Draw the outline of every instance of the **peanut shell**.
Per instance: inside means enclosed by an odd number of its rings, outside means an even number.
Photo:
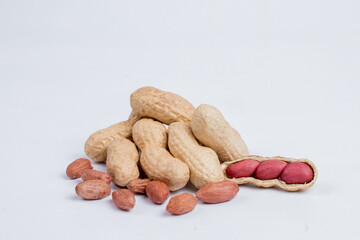
[[[105,162],[107,155],[107,148],[112,141],[119,138],[131,138],[132,134],[132,127],[136,121],[140,120],[140,116],[132,112],[129,117],[127,121],[120,122],[104,129],[98,131],[92,134],[87,140],[84,147],[84,151],[89,158],[96,162]]]
[[[153,87],[142,87],[131,94],[130,101],[133,111],[140,115],[142,117],[154,118],[155,119],[166,124],[179,121],[190,123],[192,115],[194,110],[194,106],[185,99],[178,95],[170,92],[166,92]]]
[[[220,111],[216,108],[210,105],[202,104],[194,111],[191,122],[191,128],[196,138],[204,145],[214,150],[217,154],[221,163],[222,162],[233,160],[249,155],[247,147],[245,143],[242,139],[239,133],[233,128],[230,125],[224,118]]]
[[[190,175],[188,166],[180,160],[172,156],[167,150],[167,136],[166,129],[162,123],[149,119],[144,118],[138,121],[133,127],[133,138],[136,144],[141,150],[140,164],[145,173],[150,179],[164,182],[168,186],[171,191],[174,191],[184,187],[187,183]]]
[[[134,143],[127,139],[123,138],[119,138],[110,143],[107,149],[107,155],[106,166],[108,174],[112,177],[112,181],[118,186],[125,187],[130,181],[139,178],[139,170],[137,164],[139,160],[139,153]]]
[[[216,182],[223,180],[224,176],[221,168],[219,160],[215,152],[211,149],[207,147],[201,146],[199,144],[192,133],[191,128],[184,123],[180,122],[170,124],[168,128],[169,138],[168,145],[171,153],[177,158],[181,160],[186,163],[190,170],[190,180],[195,187],[199,188],[209,183]]]
[[[243,157],[236,160],[225,162],[221,164],[223,170],[225,175],[225,179],[232,181],[240,185],[250,183],[254,184],[260,187],[269,188],[274,186],[278,186],[283,189],[287,191],[296,191],[309,188],[314,184],[318,176],[318,172],[316,167],[314,163],[309,160],[304,158],[300,159],[288,158],[278,156],[274,157],[264,157],[252,155]],[[284,161],[288,163],[297,162],[301,162],[305,163],[309,165],[313,171],[314,175],[313,179],[309,182],[304,184],[287,184],[279,179],[280,178],[268,180],[260,180],[253,177],[233,178],[228,178],[226,175],[226,168],[232,164],[246,159],[250,159],[255,160],[262,162],[272,160],[277,160]]]

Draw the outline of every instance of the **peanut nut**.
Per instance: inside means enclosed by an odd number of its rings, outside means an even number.
[[[188,193],[183,193],[176,196],[172,197],[167,205],[166,210],[170,213],[174,215],[181,215],[189,212],[193,210],[195,207],[197,203],[197,201],[196,199],[192,194]]]
[[[226,170],[226,174],[229,178],[233,178],[250,177],[253,175],[257,168],[260,164],[260,162],[255,160],[247,159],[234,164],[228,166]]]
[[[235,197],[239,190],[239,188],[236,183],[227,180],[223,180],[223,181],[208,184],[199,189],[196,193],[196,197],[200,200],[206,203],[219,203],[231,200]]]
[[[168,186],[164,183],[160,181],[152,181],[146,185],[146,194],[152,202],[156,203],[157,204],[161,204],[164,202],[165,202],[169,195],[169,190]]]
[[[81,158],[77,159],[68,165],[67,170],[66,168],[66,173],[69,178],[75,179],[80,177],[80,172],[83,170],[87,169],[91,169],[93,168],[89,160],[84,158]]]
[[[304,184],[309,182],[313,180],[314,175],[313,171],[310,167],[310,166],[305,163],[299,162],[295,162],[287,165],[281,174],[280,179],[286,183],[287,184]]]
[[[87,200],[94,200],[101,199],[110,195],[111,194],[111,190],[110,185],[105,182],[101,180],[87,180],[89,181],[82,182],[77,185],[75,189],[77,195]]]
[[[135,201],[135,197],[133,193],[127,189],[122,189],[120,190],[114,191],[112,194],[112,199],[115,205],[119,208],[123,210],[127,211],[133,208],[134,208],[136,200]]]
[[[106,173],[91,169],[85,169],[80,172],[81,177],[83,181],[92,180],[101,180],[109,184],[111,183],[111,176],[107,174]]]
[[[145,193],[145,191],[147,184],[152,180],[148,179],[135,179],[131,181],[130,181],[127,187],[131,192],[136,193]]]
[[[288,164],[284,161],[274,160],[271,160],[263,162],[257,167],[254,177],[257,179],[264,180],[266,180],[274,179],[278,178],[284,169]]]

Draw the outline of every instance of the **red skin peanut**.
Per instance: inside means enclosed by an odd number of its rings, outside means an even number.
[[[269,180],[278,178],[287,165],[288,165],[287,162],[278,160],[268,160],[270,161],[265,161],[260,164],[256,170],[254,177],[257,179],[262,180]]]
[[[107,174],[106,173],[91,169],[85,169],[80,172],[80,175],[83,181],[92,180],[101,180],[109,184],[111,183],[111,176]]]
[[[286,183],[287,184],[304,184],[309,182],[314,178],[314,174],[313,171],[310,166],[305,163],[299,162],[295,162],[287,165],[283,171],[280,177],[280,179]]]
[[[67,170],[66,168],[66,173],[69,178],[75,179],[80,177],[80,172],[85,169],[93,169],[93,168],[90,161],[88,159],[82,158],[78,158],[80,159],[77,159],[68,165]]]
[[[229,165],[226,170],[226,175],[230,178],[234,178],[251,177],[254,173],[256,169],[260,164],[260,162],[256,160],[246,159],[248,160],[243,160],[239,162]]]
[[[115,205],[122,210],[127,211],[132,210],[130,209],[134,208],[136,201],[135,197],[133,193],[127,189],[119,189],[121,190],[114,191],[112,194],[112,198]]]

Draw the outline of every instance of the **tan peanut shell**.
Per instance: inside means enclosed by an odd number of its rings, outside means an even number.
[[[190,180],[195,187],[199,188],[209,183],[216,182],[223,180],[224,176],[221,168],[219,160],[215,152],[211,149],[207,147],[200,146],[193,134],[190,127],[186,124],[181,122],[171,123],[168,129],[169,138],[168,145],[171,153],[177,158],[181,160],[187,164],[190,170]]]
[[[274,186],[278,186],[283,189],[287,191],[296,191],[309,188],[314,184],[318,176],[318,172],[316,167],[314,163],[309,160],[304,158],[302,159],[287,158],[278,156],[274,157],[264,157],[252,155],[244,157],[235,160],[222,163],[221,167],[222,167],[226,179],[234,182],[240,185],[250,183],[254,184],[260,187],[269,188]],[[260,180],[253,177],[233,178],[228,178],[226,175],[226,168],[230,165],[234,163],[239,162],[247,159],[256,160],[262,162],[272,160],[277,160],[284,161],[288,163],[295,162],[301,162],[305,163],[309,165],[313,171],[314,175],[313,180],[307,183],[303,184],[287,184],[279,179],[264,180]]]
[[[146,118],[138,121],[133,127],[133,139],[141,151],[140,163],[143,170],[150,179],[164,182],[168,186],[171,191],[174,191],[184,187],[187,183],[190,175],[188,166],[180,160],[172,156],[167,150],[167,136],[166,129],[162,123]]]
[[[110,143],[107,149],[107,155],[106,166],[108,174],[112,177],[112,181],[118,186],[125,187],[130,181],[139,178],[139,170],[137,164],[139,160],[139,153],[134,143],[127,139],[123,138],[119,138]]]
[[[106,159],[107,153],[106,151],[109,144],[114,140],[120,138],[131,138],[132,134],[132,127],[134,123],[140,119],[140,116],[132,112],[129,117],[127,121],[120,122],[109,127],[98,131],[92,134],[86,141],[84,149],[87,156],[91,159],[96,162],[104,162]]]
[[[237,159],[249,155],[248,150],[246,145],[237,131],[229,125],[229,124],[224,118],[220,111],[216,108],[210,105],[202,104],[194,111],[191,122],[191,127],[194,134],[197,139],[204,145],[214,150],[217,154],[219,158],[220,162],[228,161]]]
[[[132,107],[134,112],[135,112],[143,117],[148,117],[153,118],[157,120],[166,124],[169,124],[173,122],[182,121],[188,123],[190,123],[192,115],[194,110],[194,106],[185,99],[178,95],[170,92],[166,92],[153,87],[142,87],[131,94],[130,101]]]

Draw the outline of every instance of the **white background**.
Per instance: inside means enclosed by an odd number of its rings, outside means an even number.
[[[36,1],[0,0],[0,162],[0,239],[268,239],[359,239],[360,103],[360,1],[198,1],[194,0],[98,1]],[[135,89],[148,85],[178,93],[197,106],[202,103],[215,105],[241,134],[249,147],[250,153],[266,156],[278,155],[311,159],[318,167],[319,177],[314,186],[306,191],[291,193],[275,188],[263,189],[252,186],[241,186],[237,197],[229,202],[216,205],[198,204],[194,211],[186,215],[175,217],[165,211],[166,204],[154,205],[145,196],[136,196],[136,206],[131,212],[124,212],[114,207],[110,197],[97,201],[84,201],[75,195],[74,189],[79,180],[69,180],[64,173],[67,165],[78,157],[84,157],[83,144],[92,132],[127,118],[130,111],[129,96]],[[106,170],[103,164],[94,164],[95,169]],[[195,192],[189,187],[183,191]]]

